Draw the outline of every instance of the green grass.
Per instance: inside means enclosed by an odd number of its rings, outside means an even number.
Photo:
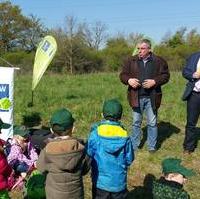
[[[117,73],[96,73],[98,74],[78,75],[74,76],[64,75],[55,75],[45,74],[35,91],[34,96],[34,107],[26,107],[31,100],[31,76],[22,76],[16,75],[15,80],[15,98],[14,115],[15,123],[19,124],[23,123],[23,118],[30,116],[34,113],[38,113],[41,117],[43,126],[48,126],[50,116],[57,108],[65,107],[71,110],[76,120],[75,125],[76,129],[75,136],[87,138],[88,136],[91,124],[101,119],[101,110],[104,99],[117,98],[123,103],[124,111],[122,121],[129,132],[131,132],[132,114],[131,109],[128,104],[126,96],[126,86],[120,83]],[[153,178],[158,178],[161,174],[160,164],[163,158],[168,157],[175,157],[182,158],[185,165],[194,169],[198,174],[187,181],[185,188],[190,194],[192,199],[200,198],[200,189],[199,180],[200,162],[199,158],[200,154],[200,145],[192,156],[183,156],[182,149],[182,145],[184,137],[184,128],[186,120],[186,106],[185,102],[181,101],[181,96],[184,88],[185,82],[180,73],[172,73],[171,78],[169,83],[163,86],[163,98],[161,107],[158,114],[159,132],[159,150],[153,155],[148,153],[146,149],[146,142],[144,142],[144,147],[135,154],[135,160],[129,170],[128,181],[128,188],[130,192],[130,198],[148,198],[146,188]],[[89,176],[87,174],[85,181],[86,198],[91,198],[91,184]],[[145,132],[145,119],[143,124]],[[15,193],[13,198],[18,198]]]

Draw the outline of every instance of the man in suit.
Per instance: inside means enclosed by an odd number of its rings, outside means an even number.
[[[185,67],[183,69],[182,73],[183,77],[187,79],[188,83],[186,88],[185,93],[187,93],[185,100],[187,100],[187,121],[185,129],[185,135],[184,144],[183,142],[184,153],[188,154],[193,153],[197,145],[196,124],[197,124],[200,113],[200,52],[197,52],[193,54],[187,59]]]

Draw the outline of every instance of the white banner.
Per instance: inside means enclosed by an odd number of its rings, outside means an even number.
[[[14,87],[14,68],[4,67],[0,67],[0,118],[1,118],[3,122],[8,123],[12,125],[11,128],[7,129],[2,129],[2,134],[0,135],[0,139],[1,138],[5,140],[8,138],[13,136],[13,109],[14,101],[13,103]]]

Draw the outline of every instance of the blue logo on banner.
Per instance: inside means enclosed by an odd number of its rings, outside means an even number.
[[[3,98],[8,98],[9,100],[9,84],[0,84],[0,99]],[[4,111],[8,112],[10,110],[4,110],[0,109],[0,111]]]
[[[51,44],[47,41],[45,41],[42,47],[42,48],[45,52],[49,49],[50,45]]]

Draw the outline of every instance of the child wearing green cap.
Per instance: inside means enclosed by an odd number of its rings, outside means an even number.
[[[25,184],[23,193],[24,195],[24,199],[46,199],[45,188],[46,175],[44,175],[41,173],[36,169],[37,170],[33,170],[30,175],[27,179]]]
[[[7,153],[7,158],[8,162],[12,167],[15,171],[15,173],[23,178],[25,178],[27,173],[34,167],[35,167],[35,164],[38,158],[38,153],[37,155],[36,150],[29,139],[29,131],[23,126],[15,126],[14,129],[13,134],[13,138],[11,138],[6,142],[10,144],[10,145],[9,149]]]
[[[41,152],[38,160],[36,165],[38,170],[43,173],[47,173],[45,189],[46,193],[46,197],[49,199],[61,199],[65,198],[76,199],[84,199],[83,182],[82,176],[88,172],[90,168],[90,162],[89,158],[86,154],[84,145],[77,140],[76,138],[72,137],[74,123],[74,119],[71,114],[68,110],[63,108],[58,110],[54,112],[51,118],[50,123],[52,133],[55,135],[55,138],[49,139],[49,141],[45,147]]]
[[[94,124],[91,129],[91,132],[88,140],[87,147],[87,151],[88,155],[92,158],[92,174],[91,174],[93,186],[92,189],[92,199],[100,199],[104,198],[109,199],[115,198],[116,199],[125,199],[127,196],[127,171],[128,167],[134,159],[134,153],[132,148],[131,141],[126,130],[124,128],[120,122],[121,117],[123,111],[122,106],[119,101],[115,99],[111,99],[104,102],[103,107],[103,112],[104,120]]]
[[[183,185],[186,181],[187,177],[193,176],[195,174],[192,169],[188,169],[182,165],[181,164],[181,160],[176,158],[167,158],[162,161],[162,167],[163,175],[165,175],[158,180],[153,182],[153,199],[189,199],[190,197],[188,193],[183,189]]]

